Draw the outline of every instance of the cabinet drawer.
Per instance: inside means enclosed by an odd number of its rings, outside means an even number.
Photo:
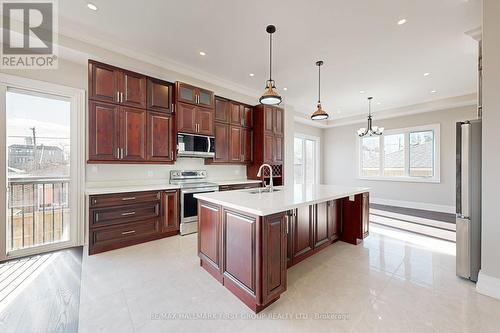
[[[101,195],[94,195],[90,196],[89,201],[89,205],[91,208],[100,207],[115,206],[132,204],[144,202],[152,202],[160,200],[160,192],[156,191],[149,192],[144,192],[122,193],[111,194]]]
[[[160,205],[158,201],[153,203],[150,203],[109,208],[95,209],[91,210],[90,227],[96,227],[122,223],[126,223],[158,217],[160,216]]]
[[[139,243],[154,238],[160,234],[160,219],[150,219],[150,220],[127,224],[90,230],[90,252],[91,254],[117,248]]]

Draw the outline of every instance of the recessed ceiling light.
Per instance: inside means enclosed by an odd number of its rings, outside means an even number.
[[[378,105],[379,105],[383,104],[380,102],[375,103]]]
[[[358,92],[361,94],[365,94],[367,92],[363,90],[362,90]]]
[[[286,87],[284,87],[283,90],[286,91],[289,89]]]
[[[408,22],[407,21],[407,20],[403,18],[404,19],[400,19],[397,23],[399,25],[403,25]]]
[[[198,53],[202,56],[206,56],[206,52],[202,51],[201,51]]]
[[[430,93],[433,94],[437,93],[437,90],[431,90]]]
[[[98,9],[96,5],[90,2],[88,2],[87,5],[88,8],[94,11],[98,11],[96,10]]]
[[[254,77],[255,74],[254,73],[250,73],[249,75],[250,77]]]
[[[428,72],[427,72],[422,75],[426,77],[430,75],[430,73]]]

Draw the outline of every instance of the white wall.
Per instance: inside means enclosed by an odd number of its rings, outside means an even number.
[[[374,116],[374,124],[384,127],[388,130],[431,124],[441,124],[441,130],[440,183],[427,183],[367,180],[358,179],[357,151],[358,138],[355,131],[360,127],[366,127],[366,123],[331,128],[325,130],[323,146],[324,158],[324,179],[326,184],[336,184],[360,186],[366,186],[371,188],[372,201],[384,200],[388,203],[393,202],[403,206],[408,203],[417,208],[425,208],[454,213],[455,202],[455,123],[461,120],[472,119],[476,117],[475,107],[464,107],[460,108],[429,112],[401,117],[379,120]]]
[[[500,215],[498,209],[498,203],[500,183],[500,139],[498,130],[500,122],[500,22],[500,0],[483,0],[483,103],[482,154],[483,158],[482,169],[482,255],[481,270],[477,286],[479,292],[495,297],[500,299]]]

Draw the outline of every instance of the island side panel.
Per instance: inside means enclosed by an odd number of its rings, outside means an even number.
[[[221,237],[221,206],[215,205],[204,201],[198,200],[198,207],[199,216],[198,221],[198,255],[200,259],[200,265],[212,275],[220,282],[223,282],[222,274]]]
[[[349,197],[344,198],[342,201],[342,229],[341,240],[348,243],[358,245],[369,233],[369,192],[354,195],[354,201]]]

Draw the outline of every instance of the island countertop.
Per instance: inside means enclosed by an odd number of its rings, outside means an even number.
[[[304,185],[296,184],[292,187],[282,186],[275,187],[275,192],[269,193],[265,192],[261,193],[252,193],[255,189],[250,190],[246,189],[233,191],[221,192],[200,193],[194,195],[195,198],[215,204],[235,209],[244,212],[260,216],[265,216],[281,212],[300,207],[351,196],[369,191],[369,188],[363,187],[354,187],[331,185],[308,184]]]

